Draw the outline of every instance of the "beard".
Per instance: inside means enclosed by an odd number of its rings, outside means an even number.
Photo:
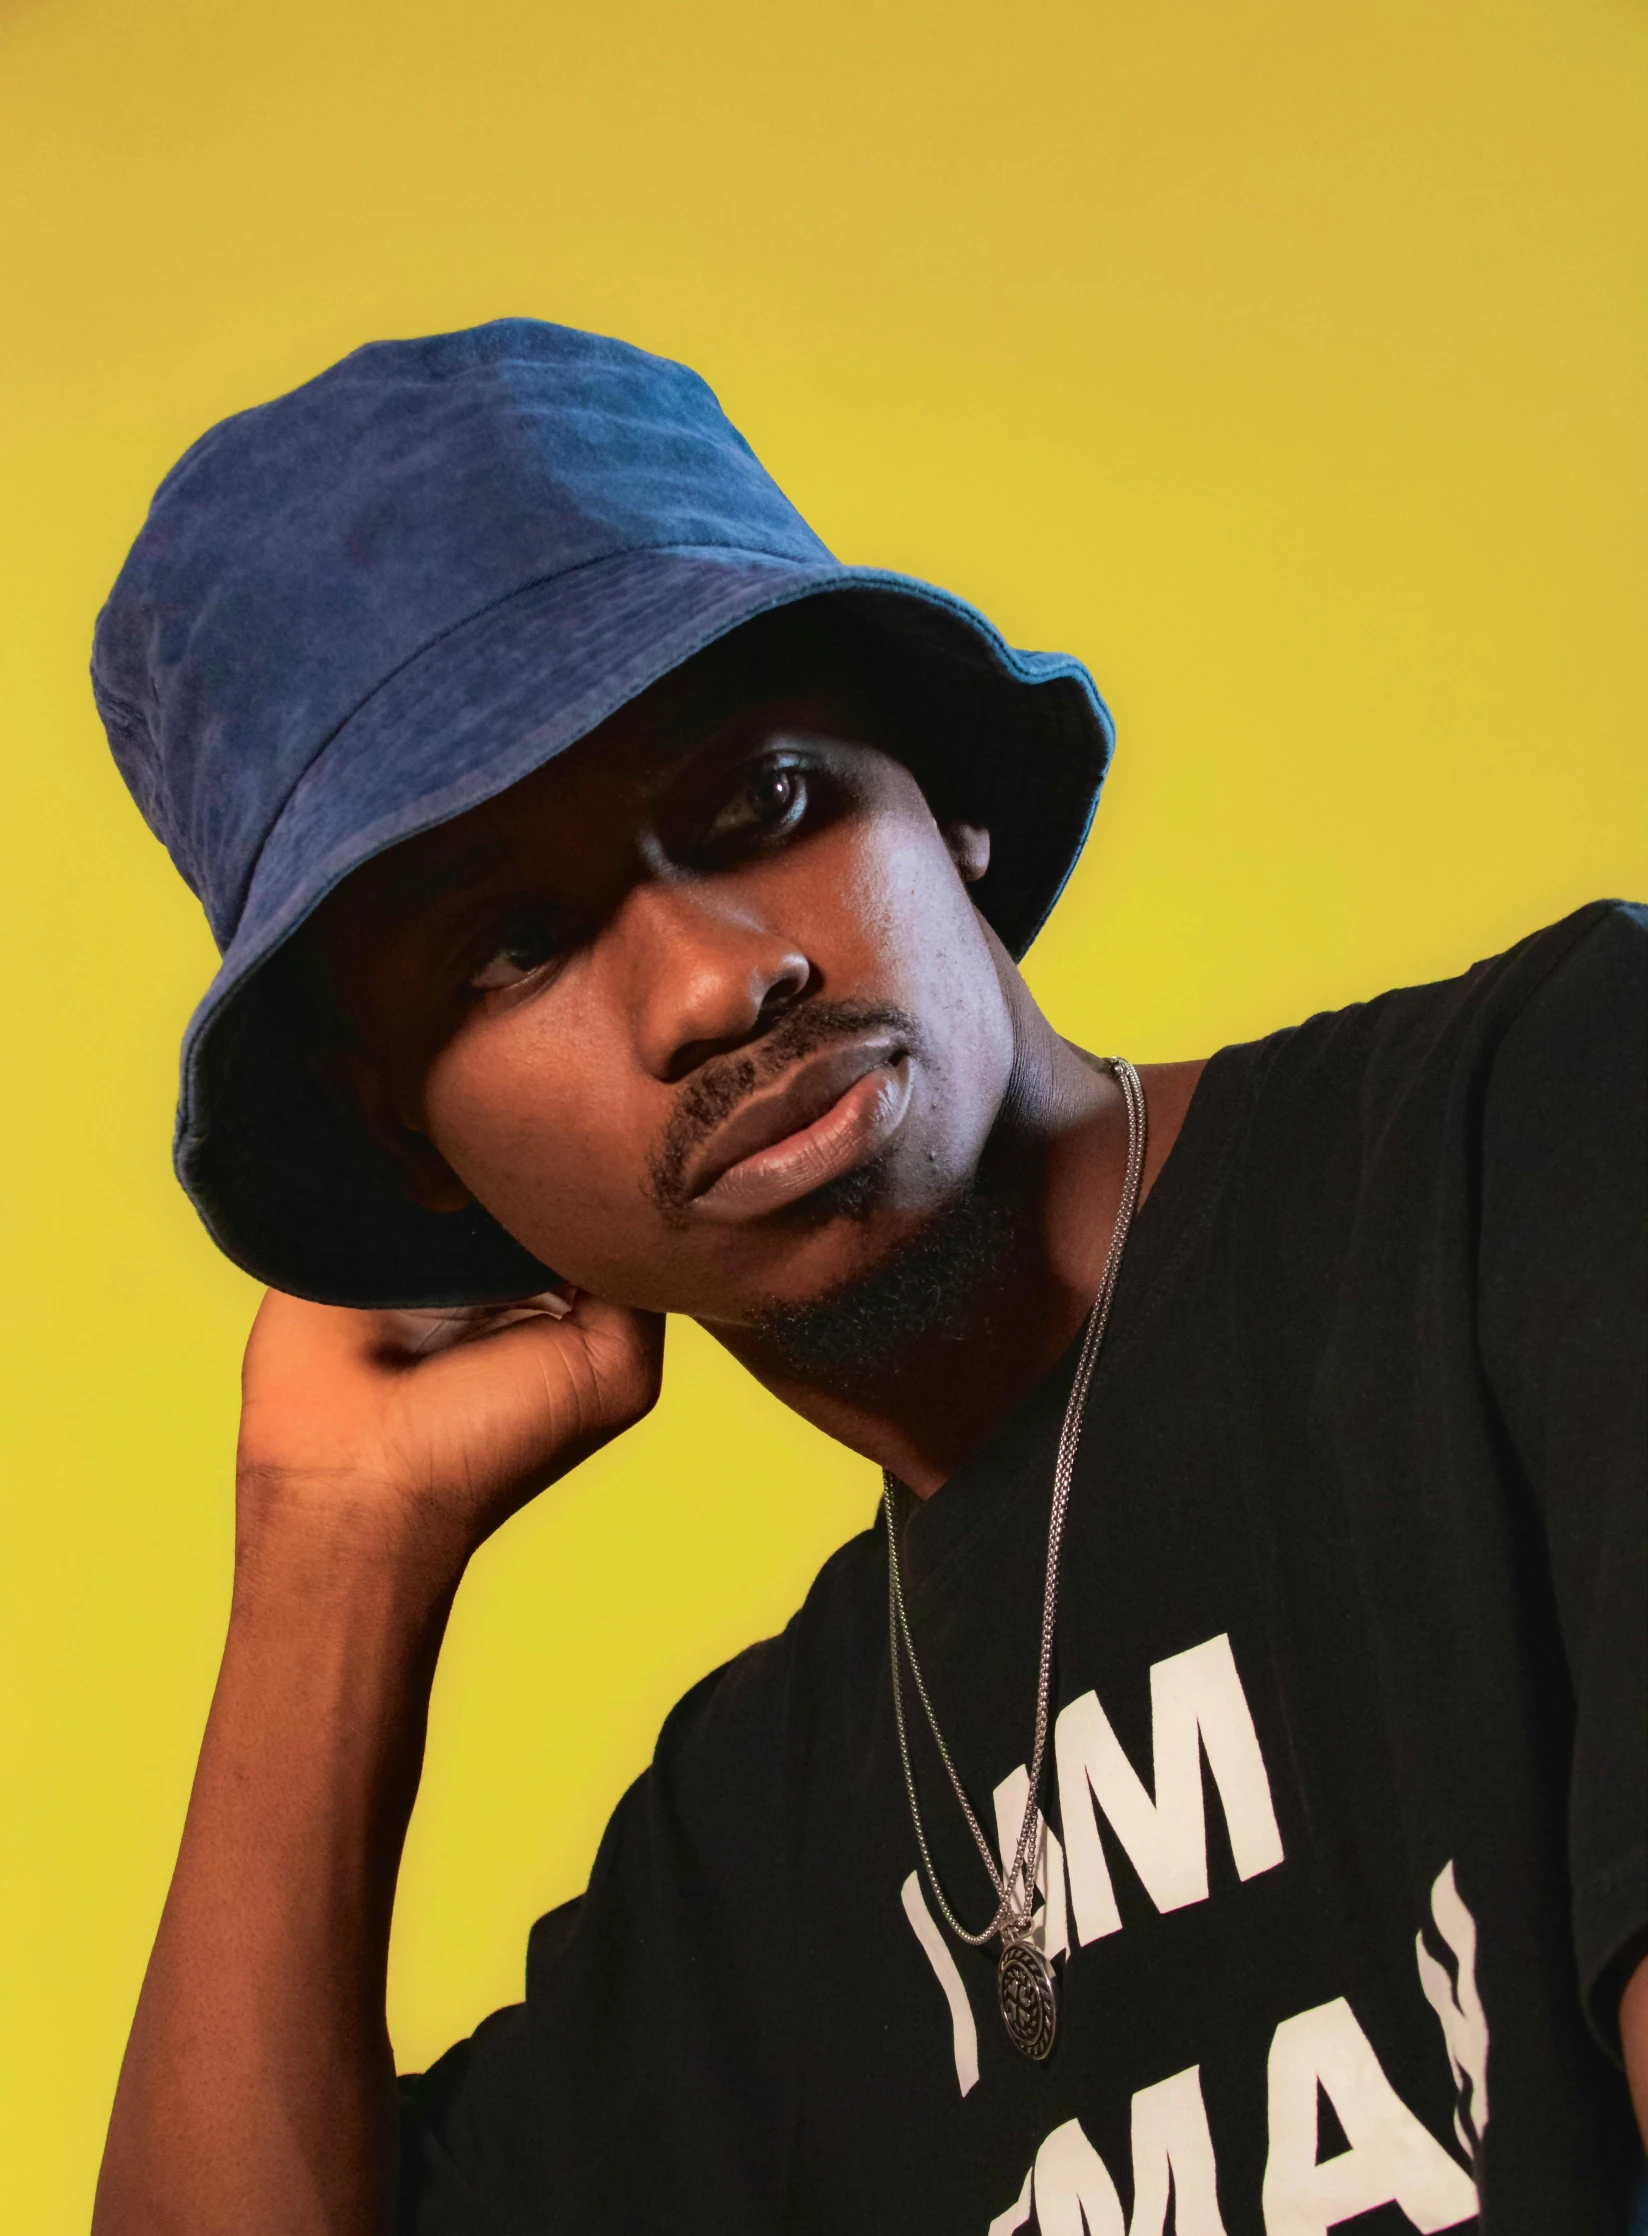
[[[893,1386],[913,1356],[945,1342],[974,1341],[990,1330],[1007,1271],[1025,1240],[1021,1211],[977,1174],[921,1230],[878,1263],[822,1296],[799,1303],[771,1303],[755,1318],[754,1330],[787,1371],[804,1382],[861,1396]],[[877,1169],[872,1165],[808,1200],[813,1217],[862,1215],[879,1196]]]

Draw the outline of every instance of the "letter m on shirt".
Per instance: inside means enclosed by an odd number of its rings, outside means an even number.
[[[1119,1930],[1121,1923],[1098,1822],[1102,1814],[1158,1910],[1167,1912],[1208,1898],[1208,1875],[1202,1756],[1206,1757],[1223,1809],[1236,1868],[1244,1881],[1283,1862],[1283,1852],[1266,1771],[1250,1709],[1238,1677],[1228,1635],[1223,1634],[1151,1666],[1153,1793],[1148,1791],[1124,1752],[1094,1691],[1069,1702],[1058,1717],[1054,1739],[1069,1888],[1081,1944]]]

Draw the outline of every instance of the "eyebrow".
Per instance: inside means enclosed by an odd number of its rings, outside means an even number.
[[[505,833],[474,834],[450,852],[419,856],[414,840],[396,862],[393,848],[386,857],[391,898],[399,906],[424,907],[446,900],[461,900],[505,865],[511,851],[511,839]]]
[[[419,833],[379,858],[389,868],[389,899],[394,907],[418,913],[443,904],[459,906],[509,862],[518,840],[512,831],[473,832],[432,858],[418,848]],[[738,732],[747,721],[786,727],[785,712],[798,713],[807,703],[800,693],[788,702],[777,693],[715,709],[712,719],[681,723],[661,744],[655,791],[666,794],[695,763],[737,750],[744,743]],[[700,702],[696,714],[713,695],[702,687],[693,696]],[[437,823],[430,833],[450,828]]]

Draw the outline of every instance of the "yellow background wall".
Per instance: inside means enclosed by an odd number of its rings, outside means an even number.
[[[1090,856],[1032,963],[1035,986],[1073,1035],[1147,1059],[1192,1054],[1400,981],[1450,972],[1597,893],[1648,888],[1642,707],[1648,548],[1648,15],[1637,0],[1020,0],[329,0],[0,0],[0,453],[3,465],[0,1224],[5,1513],[0,1532],[0,2221],[38,2236],[83,2229],[116,2064],[174,1847],[225,1610],[236,1361],[254,1296],[200,1234],[166,1163],[177,1035],[212,962],[202,923],[108,766],[82,678],[90,622],[162,470],[208,421],[302,379],[361,340],[526,312],[611,331],[694,363],[837,550],[934,576],[977,599],[1016,640],[1087,655],[1119,715],[1122,747]],[[393,2022],[402,2063],[418,2064],[514,1993],[529,1918],[580,1885],[603,1818],[684,1684],[787,1614],[822,1555],[870,1514],[870,1473],[784,1417],[687,1330],[658,1416],[505,1532],[466,1585],[442,1674],[394,1948]]]

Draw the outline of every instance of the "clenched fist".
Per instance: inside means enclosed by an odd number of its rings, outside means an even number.
[[[477,1545],[536,1493],[642,1417],[657,1399],[661,1373],[664,1320],[577,1294],[571,1301],[552,1294],[503,1307],[374,1312],[311,1304],[271,1290],[256,1316],[244,1363],[236,1519],[242,1559],[269,1550],[271,1537],[298,1532],[359,1541],[375,1558],[399,1557],[458,1573]]]

